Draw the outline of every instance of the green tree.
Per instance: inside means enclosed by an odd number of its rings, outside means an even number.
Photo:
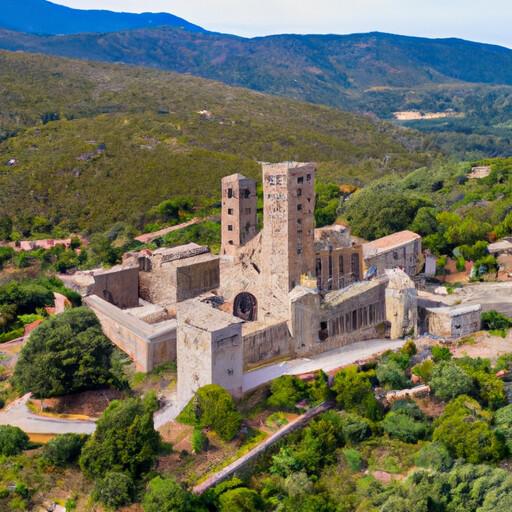
[[[148,396],[143,400],[136,398],[112,402],[98,421],[96,430],[84,446],[80,458],[80,466],[83,472],[90,478],[101,478],[111,471],[128,473],[135,480],[151,469],[155,461],[160,448],[161,442],[159,433],[154,429],[153,416],[158,407],[154,396]]]
[[[308,395],[305,383],[295,376],[289,375],[284,375],[271,382],[270,391],[270,395],[267,400],[267,405],[275,409],[280,409],[292,411],[296,409],[296,404],[307,397]]]
[[[219,512],[258,512],[263,510],[263,501],[257,492],[253,490],[241,487],[236,489],[229,490],[221,495],[219,499],[220,505]]]
[[[378,364],[376,371],[376,375],[381,386],[387,389],[392,389],[396,390],[408,388],[411,384],[402,367],[395,360],[388,359]]]
[[[418,211],[414,220],[410,227],[411,230],[423,236],[427,236],[436,233],[437,227],[437,221],[436,216],[437,212],[435,208],[429,207],[421,207]]]
[[[113,509],[117,509],[131,503],[133,499],[134,486],[132,479],[128,474],[120,472],[110,472],[105,475],[105,477],[97,481],[95,487],[93,494],[94,499]]]
[[[449,403],[441,417],[437,420],[433,435],[433,441],[443,443],[454,458],[460,458],[474,464],[486,461],[497,461],[503,454],[504,448],[503,444],[491,427],[492,415],[484,410],[475,400],[465,395],[461,395]]]
[[[13,228],[13,224],[11,218],[5,215],[0,215],[0,241],[6,241],[10,239]]]
[[[57,436],[45,445],[43,451],[44,458],[48,460],[52,465],[61,467],[76,463],[79,457],[83,446],[87,440],[87,436],[70,433]]]
[[[333,384],[332,389],[335,394],[336,403],[339,407],[348,411],[352,411],[374,420],[382,418],[382,409],[374,395],[371,379],[375,377],[375,372],[360,372],[357,366],[353,365],[342,370],[336,374]]]
[[[53,292],[48,288],[33,281],[25,281],[21,282],[11,281],[4,286],[0,286],[0,304],[12,304],[16,305],[18,314],[27,314],[34,313],[39,308],[43,308],[47,306],[52,306],[54,302]]]
[[[236,407],[235,403],[232,397],[225,389],[220,386],[211,384],[203,387],[198,390],[193,398],[178,417],[178,421],[189,424],[194,424],[202,428],[212,428],[223,439],[227,441],[231,440],[238,434],[242,422],[242,418]]]
[[[110,381],[111,356],[113,349],[112,343],[104,336],[99,322],[93,312],[86,308],[77,308],[48,319],[33,332],[23,349],[15,369],[14,383],[23,392],[33,392],[36,397],[43,398],[62,395],[106,386]]]
[[[461,395],[470,394],[474,389],[473,379],[461,368],[454,361],[443,361],[434,366],[430,383],[432,390],[437,397],[443,400],[449,400]]]
[[[143,504],[144,512],[199,512],[204,511],[197,498],[180,486],[175,480],[158,476],[150,481],[146,492],[143,499]]]
[[[26,433],[17,427],[8,425],[0,425],[0,455],[10,457],[18,454],[29,447],[29,439]]]
[[[341,426],[345,443],[348,444],[354,444],[362,442],[372,435],[372,425],[370,421],[356,414],[344,412],[341,415]]]

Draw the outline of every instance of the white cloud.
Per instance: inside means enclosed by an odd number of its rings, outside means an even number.
[[[489,0],[485,3],[480,0],[52,0],[56,3],[78,8],[110,9],[120,11],[140,12],[147,11],[170,12],[211,30],[249,36],[283,33],[342,33],[365,32],[375,30],[394,33],[432,37],[457,37],[512,46],[512,11],[509,0]]]

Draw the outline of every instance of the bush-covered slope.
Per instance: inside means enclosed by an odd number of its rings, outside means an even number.
[[[259,177],[258,161],[311,160],[319,162],[321,176],[339,181],[366,181],[391,172],[407,172],[427,162],[431,157],[416,134],[381,122],[331,109],[264,95],[193,77],[136,68],[4,52],[0,55],[0,126],[4,140],[0,145],[0,213],[17,217],[40,215],[69,229],[98,230],[120,220],[137,221],[144,212],[166,198],[184,194],[193,195],[197,201],[219,198],[220,177],[237,171]],[[15,165],[7,165],[14,158]]]

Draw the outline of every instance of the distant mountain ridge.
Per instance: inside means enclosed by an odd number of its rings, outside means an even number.
[[[452,39],[426,39],[379,33],[359,34],[339,36],[333,35],[284,35],[247,39],[230,35],[174,29],[170,27],[161,27],[99,34],[92,33],[61,36],[43,36],[0,30],[0,48],[13,51],[37,52],[75,58],[124,63],[186,73],[260,91],[343,108],[352,108],[353,94],[386,88],[409,88],[436,84],[459,83],[512,84],[512,51],[502,47]]]
[[[197,32],[205,31],[202,28],[174,15],[165,13],[144,13],[140,14],[116,12],[104,10],[83,10],[71,8],[43,0],[2,0],[0,12],[0,26],[12,30],[30,33],[51,35],[93,32],[97,33],[110,32],[148,27],[169,26]]]

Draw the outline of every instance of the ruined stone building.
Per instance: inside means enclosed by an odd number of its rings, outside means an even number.
[[[256,182],[238,174],[222,179],[222,244],[220,256],[215,256],[206,248],[195,244],[126,254],[122,266],[106,271],[97,271],[75,276],[72,285],[86,296],[85,302],[96,312],[108,337],[133,358],[140,370],[147,371],[168,360],[178,361],[178,399],[183,406],[199,387],[211,383],[220,384],[237,397],[244,392],[244,374],[259,366],[290,358],[312,356],[359,341],[388,337],[395,339],[415,335],[418,323],[417,292],[409,275],[415,275],[422,243],[418,235],[407,231],[364,246],[354,242],[347,227],[338,225],[315,229],[315,165],[310,163],[263,164],[263,228],[258,228]],[[374,279],[364,280],[365,268],[374,265],[378,270]]]

